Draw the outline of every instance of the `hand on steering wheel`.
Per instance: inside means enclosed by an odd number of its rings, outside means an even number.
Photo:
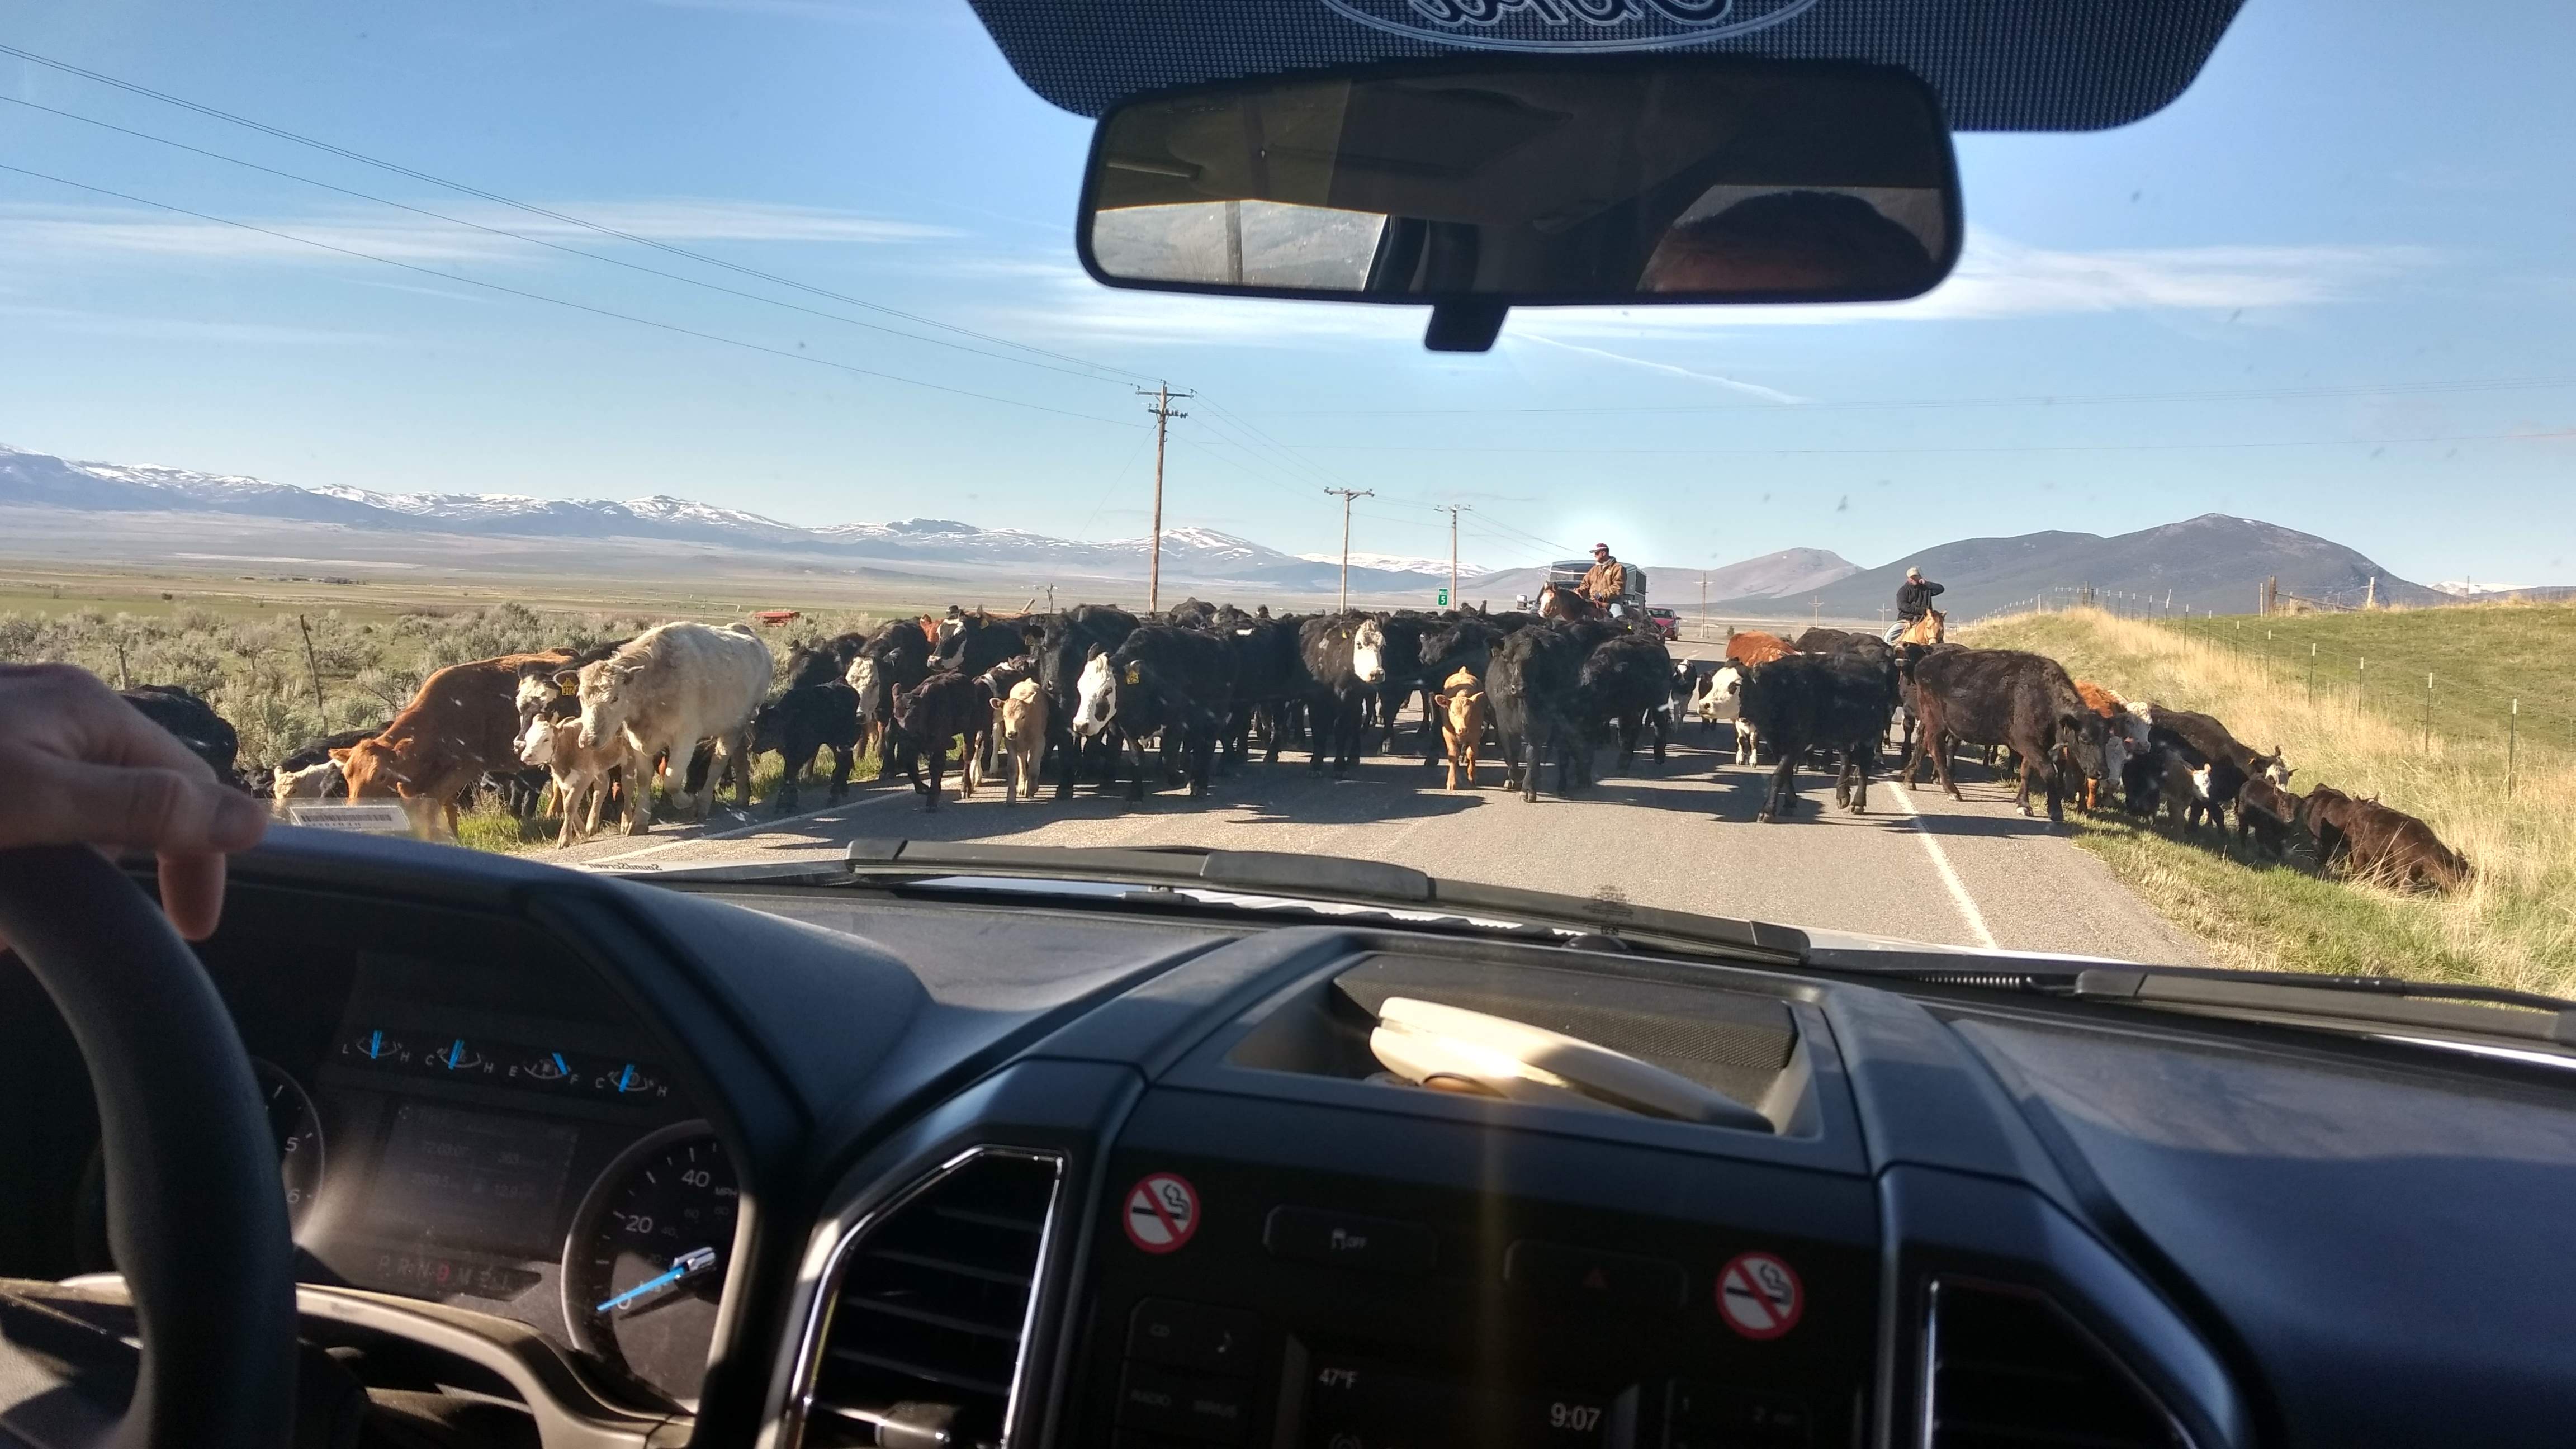
[[[188,939],[203,939],[217,925],[223,893],[225,853],[248,849],[260,840],[269,818],[254,799],[218,781],[205,763],[83,669],[67,665],[0,665],[0,776],[10,787],[0,793],[0,848],[71,843],[157,852],[162,901],[173,925]]]

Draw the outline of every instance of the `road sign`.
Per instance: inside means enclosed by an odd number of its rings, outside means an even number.
[[[1153,1173],[1140,1180],[1131,1190],[1124,1202],[1123,1227],[1133,1246],[1150,1254],[1164,1254],[1176,1251],[1191,1239],[1199,1222],[1199,1202],[1194,1188],[1184,1179],[1173,1173]]]
[[[1737,1255],[1718,1274],[1716,1293],[1719,1308],[1731,1328],[1746,1338],[1761,1340],[1779,1338],[1795,1326],[1803,1313],[1803,1288],[1797,1274],[1781,1259],[1769,1253],[1754,1252]]]
[[[1450,591],[1445,588],[1437,590],[1436,607],[1447,608],[1450,604]]]

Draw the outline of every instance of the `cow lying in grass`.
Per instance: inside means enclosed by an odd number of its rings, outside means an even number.
[[[2466,884],[2473,871],[2467,860],[2443,844],[2424,821],[2370,799],[2357,799],[2331,787],[2319,785],[2298,803],[2295,819],[2317,839],[2319,866],[2404,889],[2448,890]]]

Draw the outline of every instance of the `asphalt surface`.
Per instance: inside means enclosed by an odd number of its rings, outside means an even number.
[[[1617,772],[1614,750],[1601,752],[1599,783],[1580,798],[1527,801],[1502,789],[1500,765],[1485,763],[1476,790],[1444,791],[1444,772],[1412,759],[1372,755],[1344,779],[1310,773],[1302,749],[1219,776],[1204,803],[1173,787],[1135,803],[1083,786],[1072,801],[1003,802],[998,780],[971,799],[958,799],[955,775],[936,813],[903,780],[855,786],[845,803],[777,820],[720,810],[706,827],[657,826],[649,837],[607,836],[541,857],[630,869],[835,855],[854,837],[883,837],[1077,846],[1180,845],[1341,855],[1404,865],[1438,876],[1586,894],[1617,893],[1636,903],[1926,942],[2091,954],[2163,964],[2213,964],[2204,950],[2165,922],[2055,826],[2016,813],[2009,784],[1970,764],[1958,773],[1964,801],[1946,800],[1928,776],[1913,793],[1890,780],[1873,782],[1866,815],[1835,807],[1830,776],[1802,770],[1798,813],[1768,826],[1754,822],[1771,770],[1732,764],[1728,729],[1682,724],[1664,765],[1642,751],[1632,771]],[[803,799],[819,805],[824,789],[810,782]]]

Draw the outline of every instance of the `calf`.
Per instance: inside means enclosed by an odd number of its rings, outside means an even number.
[[[1767,824],[1796,811],[1795,770],[1812,749],[1839,753],[1836,800],[1854,813],[1866,813],[1869,776],[1898,696],[1894,664],[1875,662],[1859,652],[1786,655],[1752,669],[1742,684],[1741,714],[1773,748],[1779,760],[1756,820]]]
[[[1578,672],[1578,682],[1587,725],[1593,730],[1616,729],[1618,737],[1618,765],[1623,771],[1632,764],[1641,733],[1650,722],[1654,733],[1654,759],[1659,765],[1665,761],[1668,741],[1672,661],[1660,637],[1632,635],[1603,642],[1589,653]],[[1593,748],[1588,736],[1584,748]]]
[[[1106,787],[1115,777],[1116,747],[1114,736],[1076,737],[1071,727],[1079,698],[1081,677],[1090,657],[1114,652],[1139,625],[1133,613],[1107,605],[1079,605],[1044,623],[1036,654],[1039,680],[1048,697],[1049,751],[1056,756],[1058,772],[1056,799],[1068,800],[1087,762]]]
[[[1754,726],[1741,715],[1742,688],[1750,667],[1730,663],[1721,666],[1712,673],[1690,704],[1693,714],[1709,726],[1719,722],[1731,722],[1733,730],[1733,758],[1736,763],[1749,764],[1757,762],[1757,736]]]
[[[2091,813],[2100,810],[2104,786],[2123,781],[2129,740],[2125,728],[2126,722],[2138,718],[2129,712],[2126,702],[2110,691],[2089,681],[2075,679],[2074,684],[2079,697],[2088,709],[2104,721],[2104,747],[2100,774],[2083,776],[2082,808]]]
[[[1320,772],[1330,749],[1335,775],[1346,774],[1358,760],[1362,727],[1361,701],[1384,681],[1383,626],[1375,619],[1356,613],[1310,617],[1300,627],[1300,652],[1306,672],[1313,730],[1310,772]]]
[[[622,741],[613,738],[587,748],[580,743],[580,702],[569,695],[550,702],[522,728],[517,740],[517,755],[522,764],[546,770],[562,821],[556,843],[561,848],[596,833],[612,793],[612,779],[625,755]]]
[[[2277,861],[2284,858],[2292,831],[2298,828],[2296,816],[2297,799],[2265,776],[2257,775],[2246,780],[2239,795],[2237,835],[2239,846],[2243,847],[2250,832],[2258,849]]]
[[[2316,838],[2320,868],[2340,866],[2349,874],[2395,887],[2444,891],[2467,884],[2473,872],[2468,861],[2442,843],[2426,822],[2372,799],[2358,799],[2326,786],[2317,786],[2297,804],[2296,821]]]
[[[1537,799],[1539,766],[1552,749],[1557,757],[1557,790],[1560,796],[1590,785],[1591,754],[1582,744],[1580,669],[1590,650],[1567,628],[1547,623],[1511,634],[1497,646],[1485,679],[1497,742],[1506,762],[1506,788],[1520,788],[1526,801]]]
[[[1670,700],[1672,707],[1681,713],[1695,718],[1699,717],[1696,705],[1704,689],[1724,662],[1720,660],[1692,658],[1676,661]],[[1700,721],[1704,732],[1715,722],[1703,717]]]
[[[1142,739],[1160,731],[1168,745],[1176,740],[1185,759],[1191,799],[1206,797],[1218,735],[1231,716],[1234,662],[1230,641],[1206,633],[1163,625],[1139,626],[1115,652],[1096,656],[1084,665],[1073,729],[1078,736],[1099,736],[1114,727],[1127,740],[1134,771],[1127,790],[1130,800],[1143,799],[1147,774]]]
[[[769,686],[774,667],[769,649],[745,625],[712,626],[683,620],[646,631],[611,655],[576,671],[581,709],[579,740],[586,749],[620,737],[626,750],[620,767],[627,786],[625,833],[638,836],[650,830],[651,767],[658,754],[686,757],[703,738],[715,740],[717,756],[732,764],[738,809],[749,808],[751,773],[748,740],[752,718]],[[712,777],[689,792],[691,816],[704,820],[712,807]]]
[[[995,716],[995,732],[1006,760],[1005,803],[1010,805],[1023,797],[1035,797],[1048,746],[1049,702],[1044,688],[1032,677],[1013,684],[1006,697],[993,699],[991,707]]]
[[[283,817],[288,813],[288,802],[295,800],[325,800],[334,794],[345,792],[346,783],[343,768],[338,761],[327,758],[318,763],[295,769],[279,766],[273,771],[271,795],[273,813]]]
[[[381,733],[334,754],[343,764],[349,799],[392,798],[401,802],[419,835],[431,835],[442,822],[448,836],[454,837],[460,800],[491,768],[509,769],[516,758],[518,722],[515,694],[521,666],[535,664],[563,665],[571,658],[569,650],[504,656],[450,666],[433,673]]]
[[[2008,744],[2018,757],[2020,784],[2015,803],[2024,815],[2031,815],[2030,794],[2034,774],[2044,779],[2047,813],[2052,822],[2064,821],[2057,748],[2063,744],[2077,768],[2087,775],[2100,774],[2104,725],[2084,704],[2062,666],[2044,656],[2017,651],[1962,648],[1928,653],[1913,665],[1921,727],[1903,775],[1910,790],[1920,761],[1930,752],[1941,787],[1954,799],[1961,798],[1950,773],[1949,737],[1971,745]]]
[[[191,690],[175,685],[147,685],[121,692],[126,702],[176,739],[212,769],[217,779],[238,789],[241,783],[235,769],[238,746],[237,730]]]
[[[960,760],[961,795],[972,798],[979,783],[979,745],[992,726],[989,690],[978,678],[952,672],[936,671],[914,686],[895,695],[891,738],[903,743],[908,778],[916,792],[926,795],[925,810],[937,811],[950,739],[963,738]],[[929,762],[928,782],[922,780],[920,755],[926,751]]]
[[[1458,790],[1462,770],[1468,789],[1476,788],[1477,753],[1486,722],[1485,693],[1475,672],[1462,668],[1451,674],[1433,699],[1442,716],[1442,732],[1448,760],[1447,790]]]
[[[827,677],[818,682],[788,688],[758,708],[753,717],[748,748],[750,758],[773,751],[781,755],[785,771],[775,802],[775,812],[784,815],[796,809],[801,779],[820,751],[829,747],[835,760],[826,801],[834,805],[845,798],[861,730],[856,690],[844,681]]]
[[[2188,742],[2212,767],[2212,819],[2224,827],[2224,810],[2236,802],[2243,780],[2260,775],[2285,788],[2292,773],[2278,748],[2267,755],[2257,753],[2236,739],[2221,722],[2206,714],[2164,708],[2150,703],[2143,711],[2151,730],[2161,728]]]

